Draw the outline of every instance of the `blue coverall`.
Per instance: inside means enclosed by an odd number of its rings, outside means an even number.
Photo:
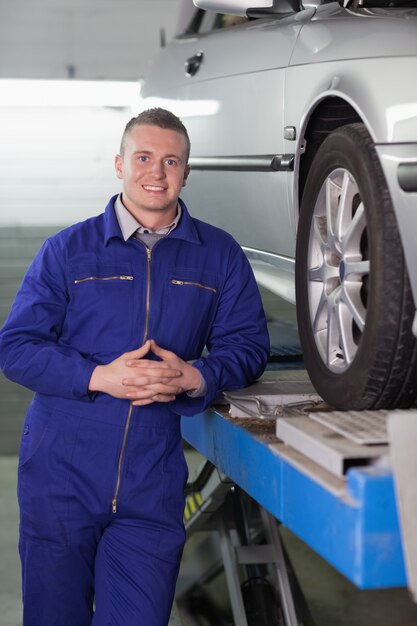
[[[134,238],[124,242],[115,213],[113,196],[103,214],[66,229],[46,241],[27,272],[0,336],[0,364],[6,376],[36,392],[26,417],[19,456],[18,489],[25,626],[167,626],[184,542],[183,513],[187,470],[180,437],[180,415],[189,416],[208,408],[220,390],[243,387],[254,381],[264,370],[269,350],[269,341],[259,293],[250,267],[239,245],[225,232],[191,217],[183,202],[180,225],[150,250]],[[207,383],[207,394],[199,399],[180,394],[174,402],[137,407],[103,393],[88,393],[88,384],[94,368],[142,345],[147,337],[186,360],[193,360]],[[200,356],[207,345],[208,356]]]

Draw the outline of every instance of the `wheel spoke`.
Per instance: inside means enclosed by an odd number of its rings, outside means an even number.
[[[361,283],[345,283],[342,292],[342,302],[347,310],[346,315],[349,314],[349,319],[346,319],[346,324],[350,329],[352,326],[352,318],[360,331],[363,332],[365,327],[366,310],[363,304],[360,293],[361,287]]]
[[[327,366],[331,369],[339,369],[338,365],[341,361],[343,357],[340,344],[340,326],[338,316],[338,309],[339,289],[332,294],[332,297],[328,299],[327,320],[327,333],[326,360]]]
[[[343,298],[343,288],[339,287],[327,302],[327,332],[325,337],[323,332],[316,334],[316,340],[320,340],[322,358],[326,363],[330,370],[339,372],[347,369],[354,359],[357,349],[357,343],[354,339],[352,321],[352,312],[350,307]]]
[[[345,170],[342,177],[342,182],[340,188],[340,194],[338,200],[337,211],[335,225],[335,236],[338,241],[342,242],[353,223],[352,218],[353,199],[358,193],[358,189],[356,184],[349,173]]]
[[[326,237],[325,236],[326,232],[325,228],[325,220],[323,216],[319,216],[315,215],[313,218],[313,231],[314,235],[318,242],[321,247],[325,246]]]
[[[333,241],[335,237],[335,229],[337,212],[341,188],[337,181],[336,176],[330,176],[326,179],[325,188],[325,210],[327,226],[327,237],[328,241]]]
[[[363,276],[369,275],[370,269],[370,260],[364,260],[354,261],[348,260],[345,264],[345,277],[351,277],[352,275]]]
[[[350,222],[345,231],[342,246],[344,254],[355,253],[359,253],[360,249],[360,244],[362,235],[366,227],[366,217],[363,203],[360,203],[355,212]]]
[[[339,277],[339,271],[337,267],[323,263],[321,266],[312,268],[308,270],[308,275],[309,281],[316,282],[320,282],[324,284],[325,280],[338,279]]]
[[[320,294],[322,295],[318,298],[318,302],[314,314],[312,322],[312,328],[314,334],[320,333],[327,325],[327,299],[325,295],[323,289]]]
[[[357,345],[353,338],[352,317],[350,309],[341,301],[338,307],[337,314],[339,333],[339,341],[344,362],[344,368],[348,367],[352,362],[357,351]]]

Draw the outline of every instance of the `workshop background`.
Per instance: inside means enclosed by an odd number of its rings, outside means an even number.
[[[110,195],[119,191],[119,183],[114,174],[113,162],[125,124],[138,110],[141,79],[163,40],[173,37],[178,16],[179,0],[41,0],[17,0],[12,3],[0,0],[0,324],[4,321],[28,264],[47,236],[65,226],[102,211]],[[23,418],[31,393],[10,383],[0,376],[0,455],[17,453]]]
[[[0,325],[5,319],[27,266],[45,239],[64,226],[102,211],[110,195],[119,191],[119,182],[114,176],[113,162],[126,121],[138,112],[141,80],[160,46],[174,35],[181,0],[15,0],[11,2],[0,0]],[[289,532],[284,531],[283,535],[318,626],[410,626],[417,623],[417,608],[411,602],[405,589],[362,592],[357,589]],[[17,551],[18,518],[15,485],[18,446],[26,408],[32,396],[30,392],[9,382],[0,373],[0,493],[2,504],[0,517],[0,626],[20,626],[20,572]],[[269,318],[280,315],[275,299],[264,293]],[[223,602],[225,585],[213,580],[214,596]],[[200,460],[188,453],[191,470]],[[294,312],[281,302],[288,317],[294,318]]]

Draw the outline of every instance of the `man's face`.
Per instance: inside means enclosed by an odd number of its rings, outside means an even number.
[[[132,214],[143,219],[150,218],[157,225],[165,225],[164,220],[175,216],[178,197],[182,188],[186,182],[190,169],[186,162],[187,156],[187,146],[185,137],[179,132],[150,125],[140,125],[133,127],[125,139],[123,156],[117,155],[115,161],[117,177],[124,181],[122,195],[125,206]]]

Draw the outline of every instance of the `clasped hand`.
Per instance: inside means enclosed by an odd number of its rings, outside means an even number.
[[[117,398],[130,399],[133,405],[142,406],[156,402],[169,402],[175,399],[177,395],[185,391],[198,388],[201,381],[201,376],[198,370],[172,352],[159,347],[154,340],[147,340],[142,347],[134,351],[125,353],[110,363],[96,367],[91,377],[89,385],[89,391],[100,391]],[[150,351],[161,359],[157,361],[144,358]]]

